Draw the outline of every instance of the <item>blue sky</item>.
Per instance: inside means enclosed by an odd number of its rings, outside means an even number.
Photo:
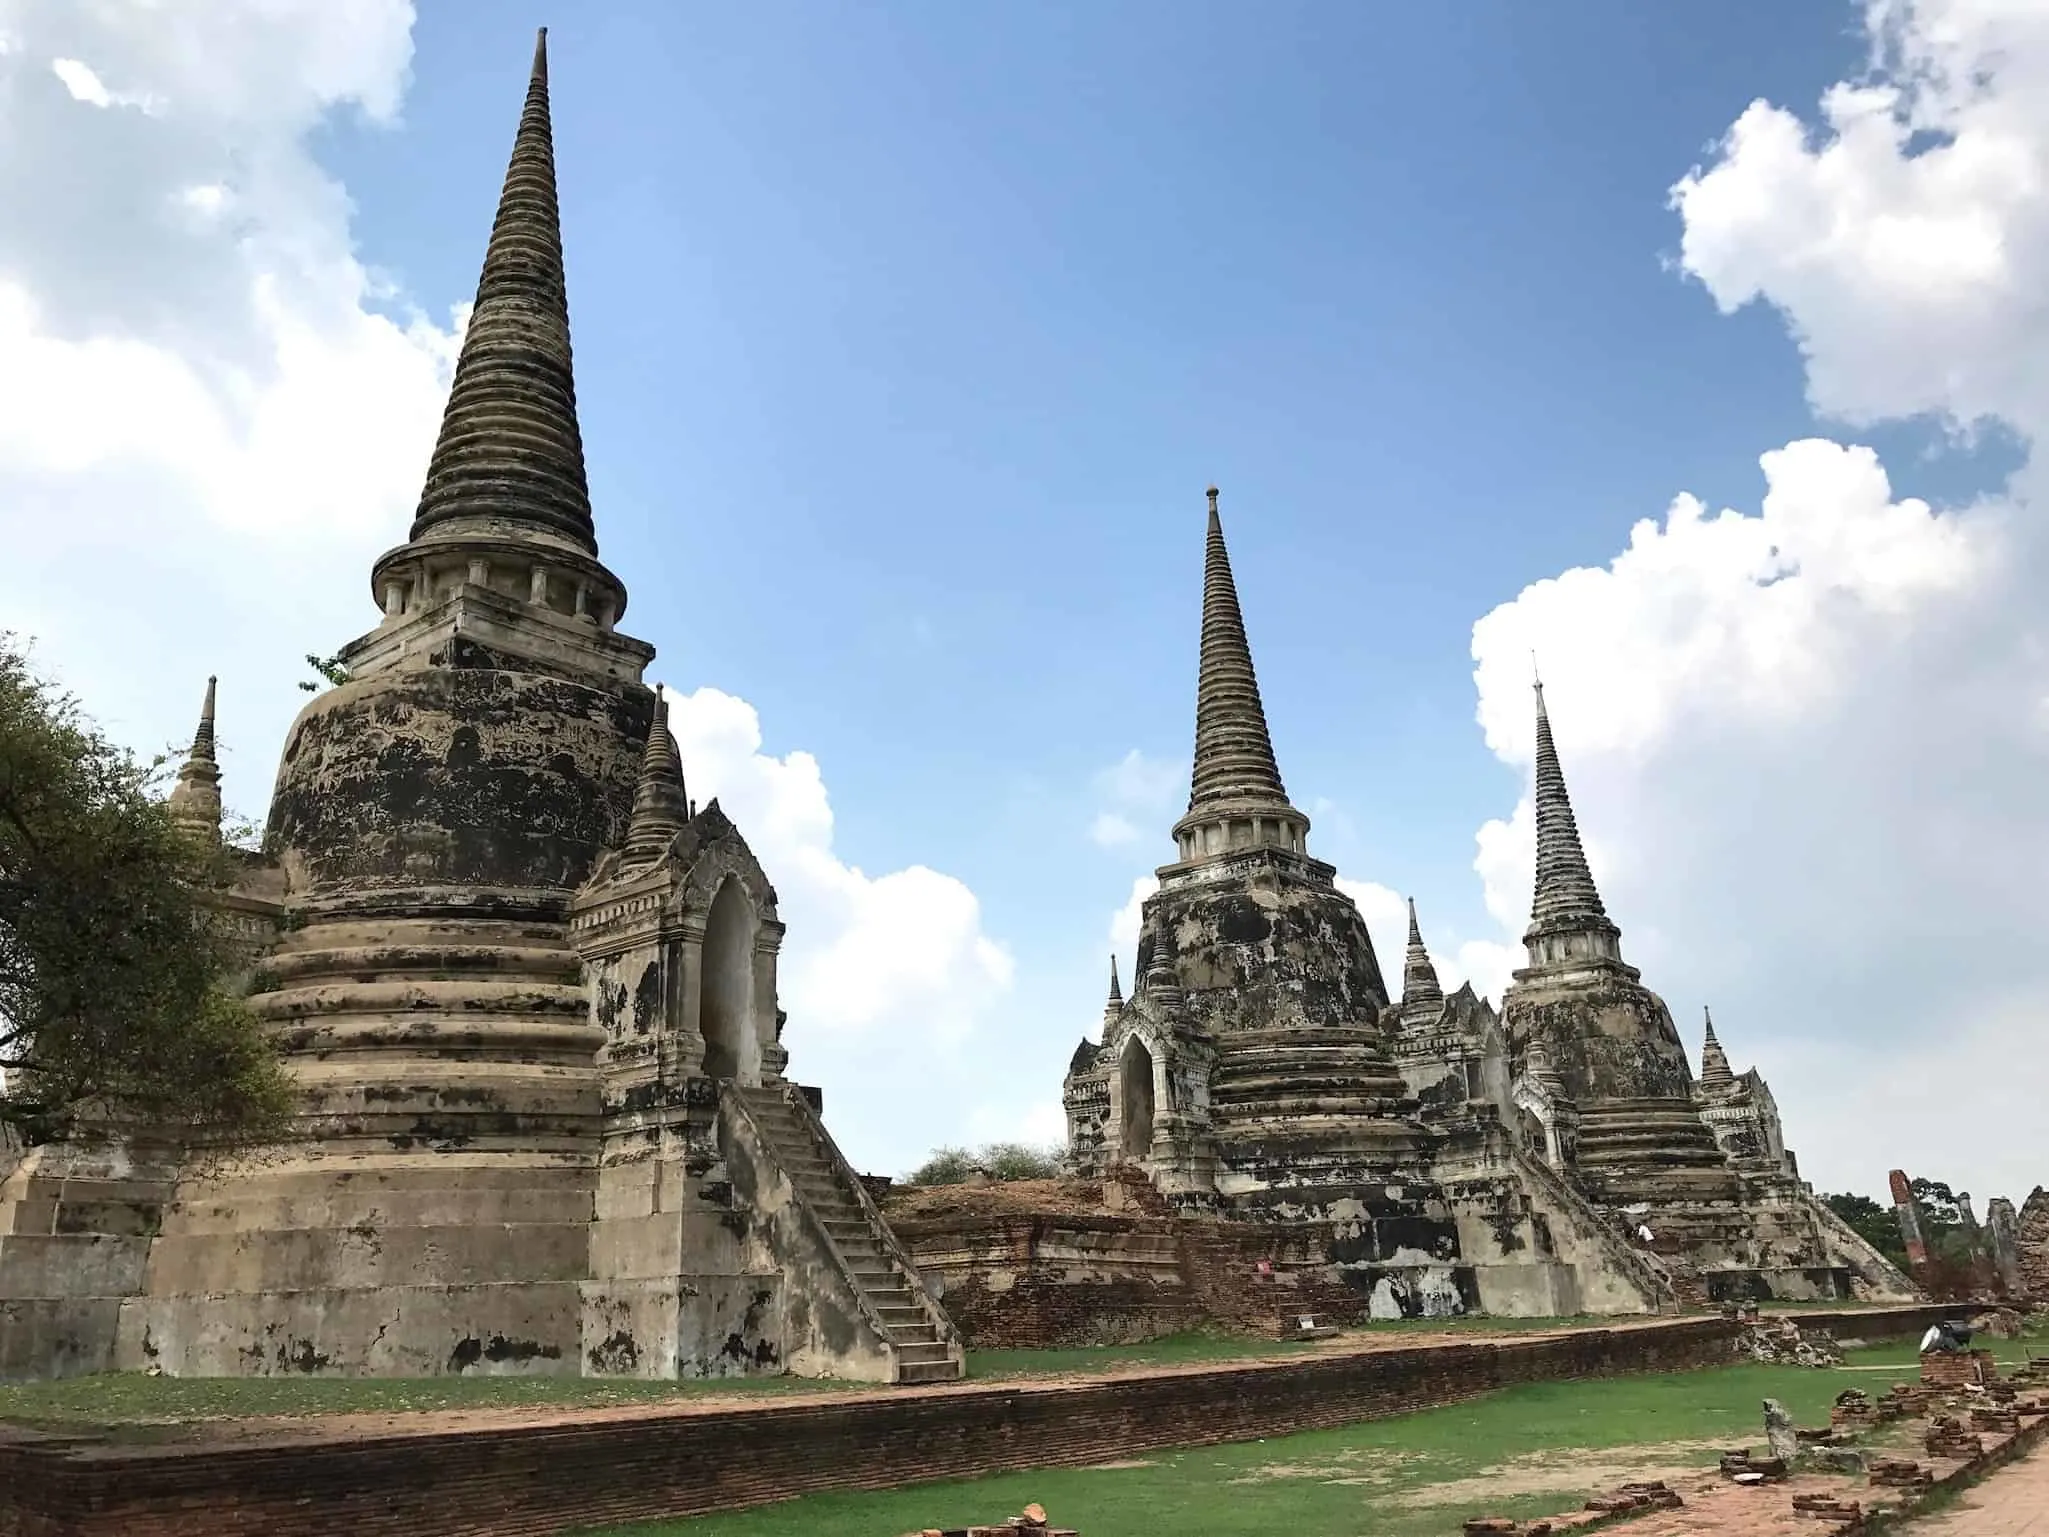
[[[1480,925],[1471,828],[1512,805],[1518,787],[1473,727],[1470,623],[1532,579],[1605,554],[1680,485],[1729,500],[1755,497],[1758,449],[1807,423],[1792,346],[1766,314],[1721,321],[1702,293],[1660,266],[1677,234],[1664,191],[1755,94],[1811,95],[1859,49],[1842,6],[1778,7],[1574,6],[1568,27],[1513,3],[1444,8],[1307,5],[623,5],[554,19],[554,96],[584,422],[604,553],[633,586],[631,628],[661,644],[667,677],[734,690],[826,764],[843,854],[868,867],[927,861],[967,879],[1033,975],[1051,967],[1044,1005],[1090,1017],[1103,909],[1168,848],[1165,819],[1135,855],[1088,843],[1092,775],[1131,748],[1179,761],[1189,750],[1203,485],[1219,483],[1284,771],[1298,798],[1338,803],[1318,846],[1350,872],[1416,891],[1428,911]],[[425,303],[452,302],[472,288],[530,37],[549,6],[429,7],[423,11],[404,130],[339,131],[324,152],[358,201],[361,247]]]
[[[1671,189],[1760,97],[1811,118],[1826,87],[1863,75],[1870,47],[1859,6],[1730,0],[1715,5],[1214,3],[561,4],[436,0],[410,26],[411,63],[363,65],[403,97],[380,121],[333,97],[265,125],[346,193],[345,239],[390,289],[363,302],[387,318],[442,317],[473,290],[537,24],[550,24],[554,112],[583,424],[602,551],[633,593],[625,628],[661,647],[655,676],[684,691],[712,685],[758,710],[765,754],[812,753],[831,795],[834,854],[870,874],[930,865],[974,892],[982,932],[1010,954],[1011,981],[949,1022],[930,1000],[874,1030],[813,1039],[792,1012],[793,1076],[824,1081],[840,1136],[865,1162],[901,1169],[930,1143],[1043,1128],[1069,1051],[1098,1018],[1110,917],[1169,849],[1191,738],[1204,485],[1218,485],[1283,776],[1316,823],[1311,846],[1349,878],[1417,896],[1437,949],[1505,939],[1475,870],[1475,829],[1515,813],[1524,777],[1476,721],[1474,625],[1539,581],[1610,561],[1680,493],[1755,511],[1765,488],[1759,455],[1818,431],[1878,449],[1896,493],[1952,504],[2001,489],[2025,456],[2004,427],[1961,449],[1922,410],[1877,411],[1853,433],[1815,412],[1794,326],[1768,303],[1723,312],[1682,258]],[[1764,962],[1680,963],[1689,909],[1655,907],[1654,850],[1618,867],[1625,929],[1695,1039],[1700,1002],[1737,999],[1739,1066],[1746,1037],[1833,1037],[1845,1021],[1770,1017],[1779,977]],[[404,533],[397,495],[320,574],[355,608],[338,631],[319,604],[266,623],[278,656],[329,649],[375,619],[360,591],[369,556]],[[1570,709],[1560,743],[1598,844],[1604,779],[1685,759],[1686,738],[1639,750],[1587,733],[1582,786]],[[266,677],[243,744],[242,806],[258,810],[290,700]],[[185,730],[184,680],[159,692],[106,683],[107,709],[139,739]],[[1120,803],[1102,776],[1134,749],[1176,793]],[[84,685],[96,674],[57,616],[46,649]],[[1876,1192],[1886,1157],[1873,1145],[1836,1166]],[[1104,847],[1090,828],[1108,810],[1139,825],[1139,841]],[[901,1082],[930,1075],[931,1101],[912,1125],[901,1115]],[[1383,966],[1399,972],[1398,933],[1375,919]],[[1636,835],[1618,789],[1610,842]],[[1741,804],[1702,811],[1740,838]]]

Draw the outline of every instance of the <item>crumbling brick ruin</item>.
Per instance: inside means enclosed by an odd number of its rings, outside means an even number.
[[[407,541],[376,559],[369,579],[381,621],[338,653],[348,678],[305,706],[285,743],[264,846],[220,908],[252,952],[252,1004],[269,1026],[300,1092],[295,1134],[287,1144],[205,1167],[138,1139],[77,1139],[0,1160],[0,1375],[145,1368],[190,1375],[528,1373],[672,1377],[783,1371],[894,1382],[959,1376],[961,1344],[820,1121],[818,1098],[785,1079],[775,890],[721,807],[691,803],[663,705],[642,680],[654,648],[620,631],[628,590],[599,557],[575,404],[543,33],[444,420]],[[211,682],[201,724],[171,803],[182,822],[218,840],[221,812]]]
[[[1064,1086],[1071,1162],[1084,1177],[1135,1166],[1183,1210],[1263,1223],[1329,1225],[1328,1264],[1393,1314],[1643,1312],[1692,1301],[1913,1296],[1912,1283],[1815,1198],[1800,1179],[1769,1090],[1758,1073],[1734,1074],[1711,1027],[1698,1083],[1665,1004],[1625,961],[1582,849],[1542,692],[1537,686],[1537,874],[1526,966],[1516,972],[1498,1014],[1466,984],[1446,996],[1411,913],[1401,998],[1391,999],[1360,913],[1308,848],[1309,820],[1288,800],[1277,768],[1212,487],[1209,502],[1194,763],[1188,812],[1172,829],[1177,854],[1143,907],[1133,996],[1113,985],[1100,1034],[1077,1047]]]

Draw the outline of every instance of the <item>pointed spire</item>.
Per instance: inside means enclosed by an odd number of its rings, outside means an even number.
[[[453,385],[410,537],[416,540],[439,525],[460,521],[474,530],[517,537],[522,531],[553,534],[595,557],[596,547],[576,405],[551,129],[545,28],[536,43],[530,82]]]
[[[1283,809],[1289,805],[1274,756],[1220,520],[1217,487],[1208,488],[1208,522],[1202,619],[1196,742],[1189,811],[1217,802],[1266,802]]]
[[[1710,1011],[1704,1006],[1705,1031],[1699,1087],[1704,1091],[1725,1090],[1733,1086],[1734,1076],[1727,1057],[1716,1035]]]
[[[658,689],[655,715],[643,753],[629,830],[623,853],[626,865],[647,863],[660,857],[691,818],[679,750],[668,725],[668,709],[665,695]]]
[[[1537,849],[1532,931],[1591,928],[1610,934],[1617,932],[1607,916],[1584,853],[1551,730],[1541,680],[1535,683],[1537,733],[1534,800]]]
[[[1414,899],[1408,900],[1409,923],[1402,992],[1400,1003],[1405,1014],[1418,1006],[1442,1005],[1444,996],[1436,970],[1421,936]]]
[[[198,726],[186,759],[167,798],[167,809],[176,822],[216,842],[220,842],[223,806],[220,791],[221,776],[216,757],[215,717],[217,677],[209,676]]]

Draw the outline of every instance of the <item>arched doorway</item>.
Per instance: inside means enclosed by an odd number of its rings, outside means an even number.
[[[1154,1058],[1142,1041],[1134,1036],[1128,1043],[1121,1059],[1122,1151],[1127,1159],[1141,1160],[1150,1155],[1153,1138],[1154,1108]]]
[[[750,1081],[758,1076],[758,1048],[754,1033],[753,964],[755,916],[738,882],[729,879],[721,886],[710,908],[703,941],[699,1025],[705,1044],[704,1073],[711,1078]]]

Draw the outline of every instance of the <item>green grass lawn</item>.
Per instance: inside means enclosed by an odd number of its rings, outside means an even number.
[[[1587,1495],[1659,1469],[1712,1466],[1720,1448],[1762,1443],[1761,1400],[1776,1396],[1802,1425],[1825,1424],[1833,1397],[1849,1386],[1875,1393],[1918,1374],[1916,1350],[1904,1344],[1848,1352],[1844,1370],[1753,1366],[1516,1387],[1471,1402],[1338,1429],[1137,1456],[1127,1465],[1017,1473],[875,1493],[822,1495],[744,1512],[607,1530],[611,1537],[891,1537],[929,1527],[999,1521],[1034,1501],[1087,1537],[1147,1537],[1162,1531],[1197,1530],[1210,1537],[1440,1537],[1474,1513],[1532,1517],[1576,1507]],[[2023,1360],[2025,1341],[1992,1346],[2004,1363]]]
[[[1198,1331],[1128,1345],[1022,1350],[970,1350],[967,1360],[970,1378],[995,1379],[1063,1373],[1106,1371],[1128,1366],[1174,1366],[1296,1354],[1316,1348],[1309,1342],[1290,1342]],[[1377,1323],[1345,1331],[1340,1340],[1366,1340],[1378,1337],[1467,1332],[1520,1332],[1599,1327],[1617,1320],[1586,1317],[1563,1319],[1523,1319],[1476,1316],[1455,1318],[1403,1320]]]

